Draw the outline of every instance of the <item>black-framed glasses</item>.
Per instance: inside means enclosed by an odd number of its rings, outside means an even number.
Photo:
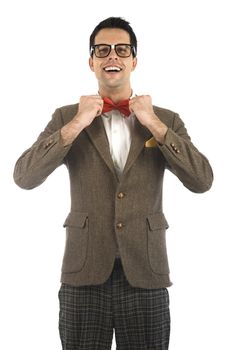
[[[125,58],[130,56],[131,54],[132,53],[135,58],[136,54],[136,51],[134,46],[133,45],[120,43],[118,44],[102,44],[92,45],[91,47],[90,54],[92,57],[94,52],[95,54],[95,56],[99,58],[103,58],[107,57],[110,53],[113,48],[119,57]]]

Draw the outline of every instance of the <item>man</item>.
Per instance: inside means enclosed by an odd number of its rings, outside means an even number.
[[[210,189],[213,178],[212,171],[207,159],[192,144],[183,123],[177,114],[165,109],[153,106],[150,96],[136,96],[131,87],[130,77],[137,64],[137,42],[136,37],[129,23],[121,18],[111,17],[98,24],[90,38],[90,52],[89,65],[98,80],[98,95],[82,96],[78,104],[63,107],[56,110],[50,122],[34,144],[20,157],[15,166],[14,179],[19,186],[26,189],[31,189],[39,185],[61,164],[65,164],[69,171],[71,191],[71,210],[64,224],[67,232],[66,246],[62,265],[61,286],[59,291],[60,309],[59,328],[63,349],[69,350],[80,349],[111,349],[112,338],[115,327],[117,350],[168,349],[170,329],[169,296],[167,289],[171,284],[166,249],[165,232],[168,226],[162,207],[162,193],[163,177],[165,168],[170,169],[189,190],[201,193]]]

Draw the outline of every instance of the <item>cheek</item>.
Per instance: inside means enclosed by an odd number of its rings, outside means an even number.
[[[125,64],[126,68],[126,70],[128,73],[132,73],[130,72],[134,71],[134,70],[136,66],[136,64],[133,60],[133,63],[132,60],[130,61],[129,62]]]
[[[99,73],[100,75],[101,70],[100,65],[99,67],[99,63],[98,65],[97,63],[93,61],[91,65],[90,63],[90,67],[93,72],[98,75]]]
[[[91,58],[89,59],[89,63],[90,69],[94,72],[99,72],[100,70],[99,63],[95,61],[96,60]]]
[[[134,71],[135,68],[132,64],[128,66],[127,70],[130,74],[133,70]]]

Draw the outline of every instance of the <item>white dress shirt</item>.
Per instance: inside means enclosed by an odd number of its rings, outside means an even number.
[[[114,165],[119,177],[122,173],[126,163],[131,143],[133,129],[134,127],[134,117],[132,113],[129,117],[126,117],[117,110],[113,110],[102,115],[102,118],[108,139],[109,143],[110,151]]]

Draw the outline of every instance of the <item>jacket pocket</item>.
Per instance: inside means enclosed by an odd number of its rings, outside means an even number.
[[[88,241],[88,214],[80,212],[71,212],[68,216],[63,226],[66,228],[66,242],[65,249],[62,266],[62,272],[66,273],[79,272],[83,267],[85,263],[87,255]]]
[[[166,241],[166,230],[169,226],[163,213],[154,213],[147,217],[148,228],[147,232],[148,236],[148,255],[151,268],[155,273],[160,274],[169,274],[169,267],[167,254]]]

